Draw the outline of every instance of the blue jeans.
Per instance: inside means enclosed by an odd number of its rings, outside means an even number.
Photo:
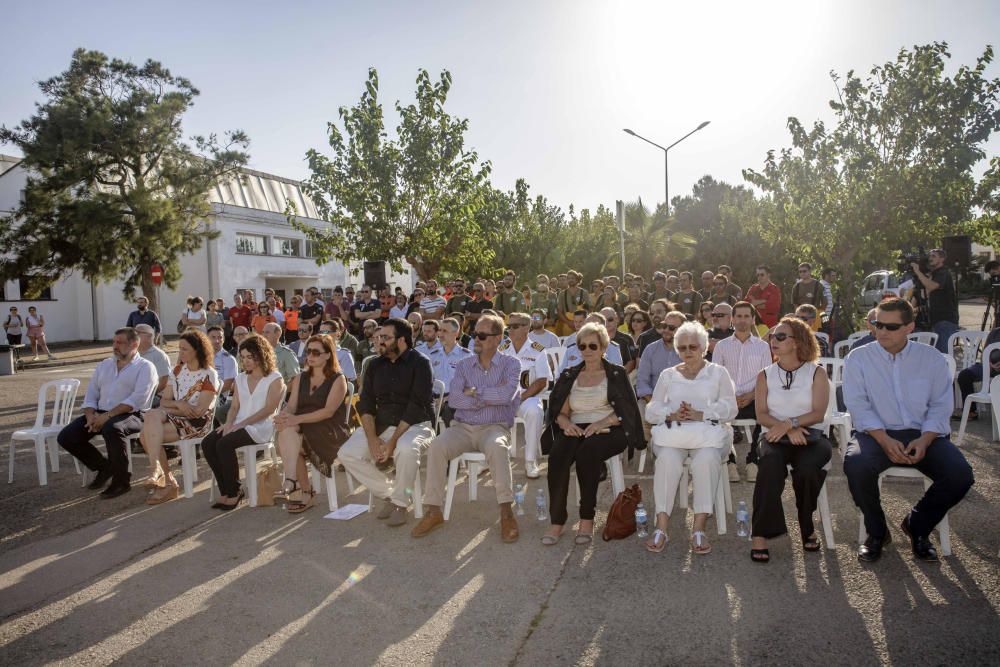
[[[949,341],[950,336],[959,330],[959,326],[953,322],[943,320],[933,324],[931,328],[933,332],[938,334],[938,339],[936,347],[942,353],[947,354],[950,352],[947,346]]]
[[[923,459],[912,466],[934,481],[910,512],[910,531],[915,536],[927,537],[950,509],[961,501],[974,483],[972,468],[957,447],[946,437],[937,437],[929,446]],[[844,468],[852,498],[863,514],[868,536],[883,540],[888,530],[881,504],[878,483],[879,475],[890,467],[898,465],[890,461],[878,443],[867,433],[857,432],[857,442],[848,448],[844,462]],[[922,434],[917,430],[886,431],[888,435],[906,445]]]

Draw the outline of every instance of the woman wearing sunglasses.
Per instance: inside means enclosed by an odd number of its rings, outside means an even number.
[[[639,337],[645,332],[651,328],[651,321],[647,312],[641,310],[637,310],[627,319],[628,325],[628,332],[637,346],[639,343]]]
[[[807,323],[796,317],[784,317],[769,336],[770,350],[777,361],[763,370],[758,377],[755,395],[756,419],[762,430],[758,458],[758,471],[754,490],[751,557],[754,562],[769,563],[768,540],[784,535],[787,531],[781,497],[784,489],[788,465],[792,466],[792,482],[795,495],[802,542],[805,551],[815,552],[820,550],[819,538],[814,528],[813,516],[826,475],[824,468],[831,458],[832,444],[815,426],[823,421],[828,404],[830,387],[825,370],[816,363],[819,353],[818,343]]]
[[[346,405],[347,384],[338,362],[335,343],[332,337],[327,335],[313,335],[306,342],[306,369],[292,380],[289,393],[290,397],[281,413],[275,417],[274,424],[278,433],[277,443],[285,471],[285,481],[278,496],[286,501],[286,510],[290,513],[300,513],[313,506],[315,491],[311,486],[306,465],[306,458],[325,476],[329,477],[334,474],[334,461],[342,445],[350,435],[346,422]]]
[[[715,304],[711,301],[703,301],[702,303],[697,317],[697,321],[708,330],[713,328],[713,321],[712,314]]]
[[[588,545],[592,540],[598,483],[606,459],[619,454],[629,446],[639,449],[645,448],[636,397],[624,368],[602,358],[610,343],[607,328],[597,323],[586,323],[578,332],[576,340],[584,361],[563,371],[552,389],[542,437],[542,450],[549,453],[548,483],[551,506],[551,527],[542,539],[543,544],[550,546],[558,542],[568,517],[567,502],[571,467],[575,464],[580,487],[579,524],[575,542]]]
[[[731,448],[732,432],[725,422],[734,418],[738,410],[733,382],[726,368],[705,360],[708,344],[708,334],[704,327],[694,322],[687,322],[679,326],[672,341],[682,363],[662,370],[645,413],[645,419],[652,424],[652,442],[656,456],[654,479],[654,495],[656,510],[656,526],[647,544],[647,549],[652,552],[662,552],[668,541],[666,530],[686,461],[690,458],[690,469],[694,490],[692,548],[695,554],[706,555],[711,551],[705,532],[707,520],[713,509],[713,503],[723,463]]]

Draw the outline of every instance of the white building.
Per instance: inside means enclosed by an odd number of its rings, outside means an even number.
[[[246,169],[242,178],[220,184],[209,194],[214,213],[206,224],[220,232],[219,238],[205,242],[196,253],[180,258],[183,276],[176,290],[161,288],[159,313],[165,333],[173,333],[188,296],[223,299],[230,306],[237,290],[251,290],[258,299],[268,287],[285,299],[315,285],[327,296],[335,286],[361,285],[360,263],[348,267],[335,260],[319,267],[313,257],[311,245],[299,231],[291,227],[284,213],[286,201],[294,202],[300,220],[318,228],[329,225],[320,219],[314,203],[305,195],[297,181]],[[0,286],[0,312],[5,316],[11,305],[16,305],[23,316],[33,304],[45,318],[47,339],[53,342],[64,341],[110,339],[115,329],[123,326],[134,305],[122,296],[122,282],[92,284],[76,272],[62,276],[40,300],[22,300],[20,281],[10,281]],[[26,185],[26,171],[18,165],[18,158],[0,155],[0,218],[8,215],[17,207]],[[386,268],[389,286],[400,286],[409,294],[416,280],[414,270],[399,275]]]

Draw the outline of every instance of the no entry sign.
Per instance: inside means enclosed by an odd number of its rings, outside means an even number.
[[[151,268],[151,279],[153,284],[158,286],[162,283],[163,275],[163,270],[161,264],[153,264]]]

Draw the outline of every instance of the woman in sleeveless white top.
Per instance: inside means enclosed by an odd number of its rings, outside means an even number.
[[[244,371],[236,377],[233,403],[227,415],[226,423],[210,433],[202,442],[202,449],[219,487],[221,498],[213,507],[224,511],[234,509],[242,499],[244,492],[240,485],[236,448],[269,442],[275,433],[273,419],[284,395],[285,386],[277,369],[273,348],[262,336],[250,336],[240,344],[239,355]],[[248,479],[248,483],[256,483],[256,479]]]
[[[824,468],[831,458],[832,445],[822,432],[815,428],[824,420],[828,405],[830,388],[825,369],[817,365],[819,347],[815,337],[806,323],[796,318],[788,317],[781,320],[769,337],[771,350],[777,361],[763,370],[758,378],[755,397],[756,419],[762,428],[757,477],[754,489],[751,558],[756,562],[769,563],[767,540],[786,534],[787,530],[781,499],[789,465],[791,469],[803,547],[807,551],[818,551],[820,546],[813,522],[818,496],[825,482],[826,472]]]
[[[682,360],[681,364],[664,370],[659,376],[644,417],[652,424],[652,444],[656,460],[654,479],[654,496],[656,508],[656,527],[647,546],[652,552],[662,551],[666,544],[666,527],[677,493],[685,462],[690,458],[690,469],[694,490],[694,528],[692,538],[694,553],[707,554],[710,550],[704,530],[708,517],[712,512],[722,461],[729,452],[732,440],[731,428],[724,423],[733,419],[738,411],[733,381],[725,367],[705,361],[708,345],[708,335],[703,326],[689,321],[678,329],[674,337],[675,348]]]

